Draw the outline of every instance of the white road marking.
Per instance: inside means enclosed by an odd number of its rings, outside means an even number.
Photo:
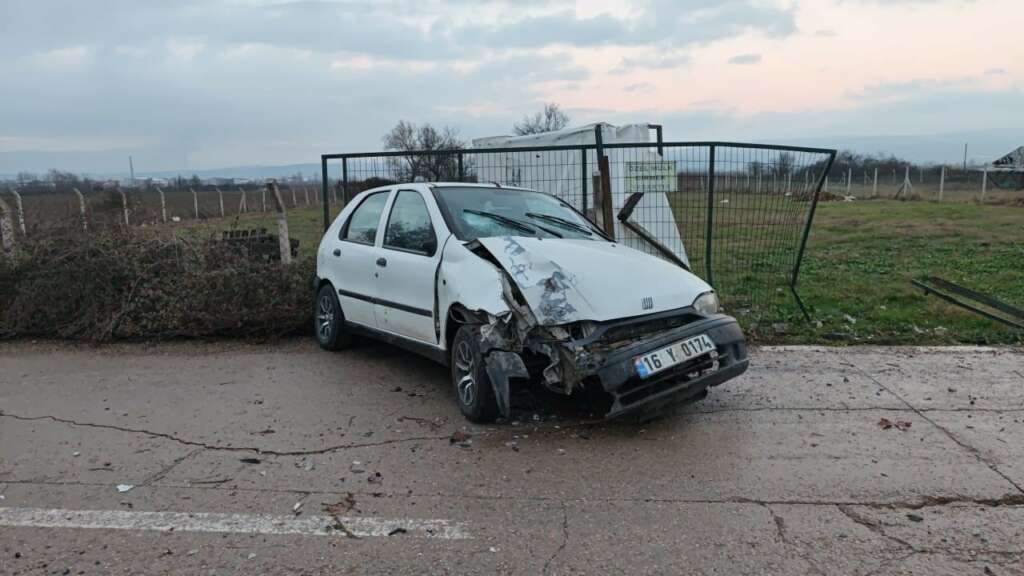
[[[447,539],[472,539],[464,524],[441,519],[387,519],[368,517],[298,516],[286,515],[191,512],[124,511],[116,510],[76,510],[6,507],[0,507],[0,526],[17,527],[68,528],[252,534],[330,536],[347,537],[345,531],[356,537],[370,537],[394,535]]]

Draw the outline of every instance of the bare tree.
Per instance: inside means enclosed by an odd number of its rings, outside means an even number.
[[[520,136],[561,130],[569,124],[570,120],[569,116],[555,103],[547,103],[541,112],[538,112],[533,115],[526,115],[521,122],[515,123],[513,127],[515,134]]]
[[[395,178],[400,181],[410,182],[420,177],[433,181],[450,180],[458,180],[458,155],[454,152],[465,147],[465,142],[460,139],[456,129],[446,126],[438,129],[428,123],[419,125],[402,120],[384,137],[384,149],[407,152],[418,151],[432,151],[436,153],[393,157],[389,158],[389,166]]]

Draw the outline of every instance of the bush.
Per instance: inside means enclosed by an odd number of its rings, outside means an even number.
[[[177,237],[134,230],[131,235],[111,229],[84,234],[80,231],[60,230],[21,245],[15,263],[0,262],[0,337],[30,336],[103,341],[121,339],[188,337],[271,337],[304,331],[311,323],[313,261],[306,259],[289,265],[253,259],[216,241]]]

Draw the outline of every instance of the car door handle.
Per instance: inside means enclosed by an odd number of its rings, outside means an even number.
[[[376,265],[380,267],[386,267],[387,263],[386,259],[382,257],[381,257],[376,260]]]
[[[333,255],[337,257],[339,257],[341,256],[341,252],[339,248],[337,248],[333,250]]]

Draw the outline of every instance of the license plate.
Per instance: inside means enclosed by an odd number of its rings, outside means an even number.
[[[674,366],[710,353],[716,350],[714,343],[705,333],[673,344],[664,348],[647,353],[634,358],[634,365],[639,376],[645,378]]]

